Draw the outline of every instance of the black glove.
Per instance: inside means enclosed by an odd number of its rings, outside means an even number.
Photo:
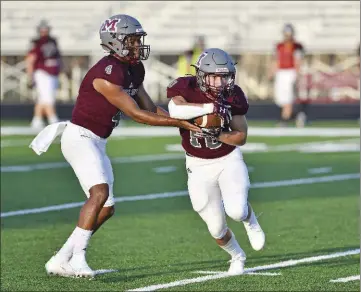
[[[223,119],[224,123],[225,124],[229,124],[232,118],[231,110],[231,106],[224,102],[220,102],[216,101],[215,103],[214,101],[214,108],[213,113],[218,115]]]

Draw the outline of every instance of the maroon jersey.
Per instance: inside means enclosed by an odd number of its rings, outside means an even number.
[[[29,52],[29,54],[36,54],[36,60],[34,66],[34,71],[39,69],[43,70],[52,75],[58,75],[60,71],[61,65],[61,56],[55,39],[50,37],[42,37],[32,41],[32,48]]]
[[[295,68],[295,58],[301,58],[304,54],[304,49],[302,45],[300,43],[296,42],[281,42],[283,43],[278,43],[276,47],[276,55],[278,62],[278,68],[281,69],[291,69]]]
[[[193,132],[184,129],[180,129],[180,134],[182,138],[182,145],[186,152],[191,155],[197,157],[207,159],[219,158],[228,154],[234,150],[236,146],[229,145],[221,142],[216,139],[198,137]],[[171,98],[175,96],[182,96],[187,102],[194,103],[209,103],[210,101],[200,89],[197,85],[196,77],[192,76],[193,77],[181,77],[172,82],[167,89],[167,97]],[[249,106],[246,96],[240,87],[236,85],[231,96],[226,99],[231,106],[231,110],[232,116],[237,115],[244,115],[247,113]],[[229,125],[225,125],[223,131],[230,131]]]
[[[90,130],[97,135],[103,138],[107,138],[111,135],[113,128],[119,124],[121,113],[118,108],[111,104],[103,95],[96,91],[93,85],[93,80],[97,78],[104,79],[116,85],[121,86],[132,98],[138,93],[138,88],[143,82],[145,73],[143,64],[141,62],[135,65],[131,65],[127,63],[123,63],[114,57],[107,56],[103,58],[88,71],[81,84],[75,106],[73,110],[71,122]]]

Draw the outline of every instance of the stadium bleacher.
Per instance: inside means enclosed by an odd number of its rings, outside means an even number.
[[[98,42],[97,30],[102,20],[111,14],[124,13],[132,15],[139,19],[148,33],[148,41],[152,47],[152,52],[156,54],[173,54],[181,52],[187,49],[197,35],[205,35],[208,46],[220,46],[235,54],[240,51],[271,52],[276,38],[280,36],[280,29],[285,22],[291,22],[296,26],[298,38],[304,42],[308,50],[322,53],[331,51],[347,52],[354,51],[359,40],[360,30],[360,3],[356,1],[297,1],[293,2],[283,1],[211,1],[206,3],[194,1],[131,1],[111,2],[93,1],[86,4],[82,1],[39,1],[25,2],[2,1],[1,6],[2,27],[1,28],[2,54],[24,53],[28,47],[30,37],[35,34],[35,27],[41,18],[47,18],[53,27],[53,34],[61,40],[61,47],[65,53],[74,54],[93,51]]]

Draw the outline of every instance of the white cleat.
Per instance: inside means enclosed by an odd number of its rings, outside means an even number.
[[[72,277],[74,276],[72,268],[69,266],[68,261],[64,259],[60,259],[59,257],[53,256],[52,256],[49,261],[45,264],[45,268],[48,275],[57,275],[65,277]]]
[[[246,259],[245,256],[241,255],[238,256],[234,258],[229,261],[231,263],[229,268],[228,273],[230,275],[240,275],[244,273],[244,267]]]
[[[96,273],[89,267],[85,259],[81,260],[74,260],[74,258],[73,258],[69,261],[69,265],[71,268],[75,277],[79,277],[92,278],[94,277]]]
[[[261,227],[258,222],[254,212],[252,209],[252,213],[249,220],[247,221],[243,221],[250,243],[253,249],[257,251],[261,250],[264,247],[265,243],[265,235]]]
[[[307,117],[305,113],[303,112],[301,112],[297,114],[296,119],[296,127],[299,128],[304,128],[306,124],[307,120]]]
[[[44,120],[39,120],[33,119],[30,125],[32,129],[36,130],[40,130],[38,131],[42,130],[45,126],[44,122],[42,121]]]

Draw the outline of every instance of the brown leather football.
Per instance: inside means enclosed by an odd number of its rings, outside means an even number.
[[[194,123],[200,127],[207,128],[217,127],[221,127],[222,125],[222,118],[219,116],[215,114],[208,114],[194,119]]]

